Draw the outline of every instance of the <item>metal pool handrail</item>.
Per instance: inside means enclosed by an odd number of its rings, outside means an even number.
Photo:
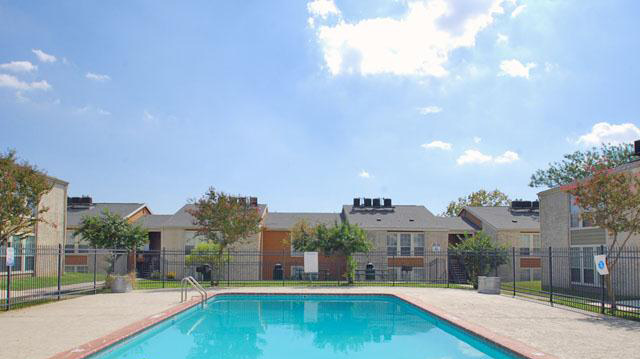
[[[187,289],[188,291],[187,283],[189,284],[198,291],[201,297],[201,303],[203,307],[208,298],[206,291],[194,277],[190,276],[181,279],[181,302],[185,301],[187,297]]]

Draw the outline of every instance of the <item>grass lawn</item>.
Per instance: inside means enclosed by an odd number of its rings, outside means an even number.
[[[333,287],[338,286],[347,286],[347,281],[304,281],[286,280],[284,281],[220,281],[218,286],[219,288],[240,287],[272,287],[295,286],[303,286],[316,287],[329,286]],[[457,288],[466,289],[470,287],[466,285],[439,283],[427,283],[411,282],[407,283],[379,282],[373,282],[360,281],[353,284],[356,286],[365,286],[390,287],[394,286],[403,287],[443,288]],[[180,288],[180,281],[164,281],[152,280],[138,279],[136,289]],[[199,283],[206,288],[212,288],[211,283],[207,281],[203,281]]]
[[[11,277],[11,290],[17,291],[44,288],[57,287],[58,280],[57,276],[45,276],[37,277],[27,276]],[[64,273],[61,277],[61,284],[62,286],[81,283],[93,283],[94,277],[93,273]],[[7,285],[6,278],[3,278],[3,280],[0,284],[0,289],[6,289]],[[98,282],[105,280],[105,274],[98,274],[96,278]]]

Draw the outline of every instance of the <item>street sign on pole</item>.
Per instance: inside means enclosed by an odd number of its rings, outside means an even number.
[[[15,263],[15,257],[14,248],[10,247],[9,247],[7,248],[6,249],[6,266],[9,267],[13,267]]]
[[[605,275],[609,274],[606,261],[606,255],[595,255],[594,258],[595,265],[597,270],[600,275]]]

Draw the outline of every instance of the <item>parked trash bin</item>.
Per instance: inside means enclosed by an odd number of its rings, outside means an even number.
[[[276,264],[275,265],[273,271],[273,280],[282,280],[284,276],[283,268],[282,264],[278,263]]]
[[[211,266],[207,264],[199,266],[196,268],[196,272],[203,274],[202,275],[202,281],[210,281],[211,279]]]
[[[370,262],[368,263],[367,263],[365,271],[365,280],[370,281],[375,280],[375,270],[374,265]]]

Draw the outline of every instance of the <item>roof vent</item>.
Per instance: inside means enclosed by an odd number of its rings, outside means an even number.
[[[376,218],[376,221],[380,222],[381,220],[381,218]]]
[[[412,219],[409,219],[410,222],[414,222],[416,220]]]

